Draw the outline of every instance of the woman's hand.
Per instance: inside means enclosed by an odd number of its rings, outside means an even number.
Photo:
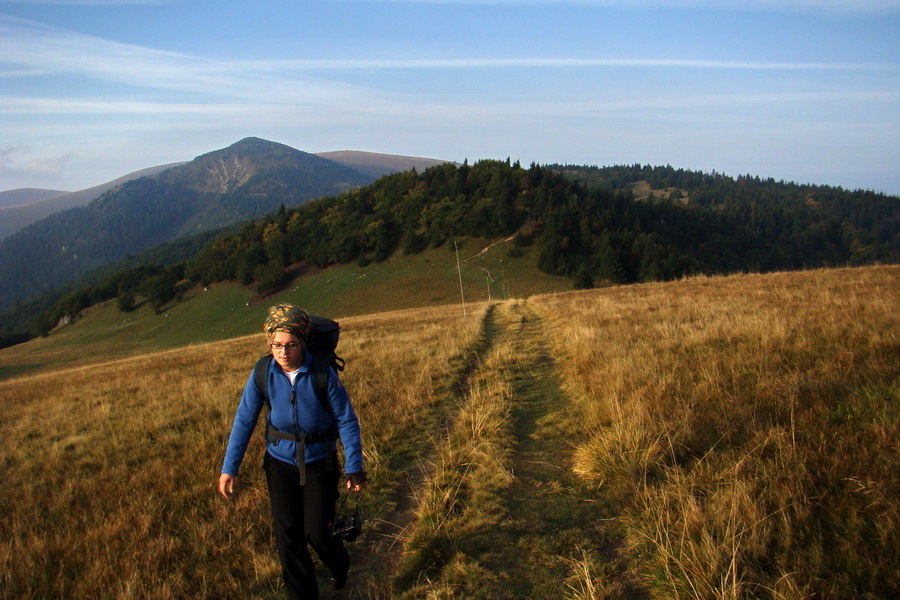
[[[237,477],[226,473],[222,473],[219,478],[218,483],[218,492],[227,500],[234,491],[234,484]]]
[[[363,485],[367,479],[365,471],[359,471],[359,472],[347,474],[346,486],[348,490],[351,490],[357,492],[361,491]]]

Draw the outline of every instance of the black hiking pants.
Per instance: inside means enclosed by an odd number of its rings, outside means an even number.
[[[306,485],[299,485],[299,472],[296,466],[278,460],[265,453],[264,463],[271,504],[275,542],[282,567],[283,578],[289,600],[318,600],[318,589],[312,558],[306,545],[312,546],[320,560],[326,565],[333,577],[344,578],[349,567],[349,556],[340,538],[331,537],[331,529],[335,514],[335,503],[339,497],[338,484],[340,472],[326,470],[324,461],[306,464]]]

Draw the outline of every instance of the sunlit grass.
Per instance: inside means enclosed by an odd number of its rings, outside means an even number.
[[[900,573],[897,569],[900,479],[897,462],[900,349],[900,270],[887,267],[710,279],[699,278],[663,285],[648,285],[536,299],[533,303],[553,316],[570,395],[581,399],[587,435],[577,450],[576,471],[633,498],[633,508],[625,515],[634,549],[647,554],[656,591],[665,598],[860,597],[900,589]]]
[[[398,597],[506,597],[491,593],[504,578],[504,574],[483,566],[480,554],[489,546],[507,513],[498,494],[511,480],[510,463],[513,441],[510,419],[512,396],[508,371],[502,367],[511,361],[514,349],[507,344],[495,344],[480,357],[479,365],[450,416],[446,435],[437,441],[429,478],[418,492],[416,521],[404,538],[406,555],[398,577],[399,589],[406,592]]]
[[[0,587],[8,597],[151,598],[278,597],[280,570],[272,553],[266,493],[261,471],[262,435],[255,435],[247,454],[236,500],[229,504],[216,497],[214,488],[240,392],[256,357],[264,351],[261,335],[82,368],[0,382],[0,420],[4,486],[0,494],[3,518],[0,522]],[[477,315],[465,320],[456,306],[346,320],[340,349],[348,365],[343,377],[362,421],[367,463],[374,483],[369,498],[381,498],[395,476],[412,461],[436,394],[481,329]]]
[[[375,522],[391,509],[407,473],[428,464],[416,494],[416,518],[388,552],[405,552],[396,572],[359,574],[397,583],[397,598],[514,598],[526,568],[561,598],[626,598],[636,589],[654,598],[891,598],[899,591],[900,472],[897,467],[900,352],[900,267],[873,267],[679,281],[541,296],[495,306],[471,305],[464,319],[460,305],[343,318],[340,352],[349,364],[343,376],[360,417],[371,486],[367,492],[367,516]],[[0,381],[0,596],[14,598],[281,598],[279,568],[273,551],[261,462],[262,434],[254,435],[233,502],[218,498],[214,489],[238,397],[264,341],[257,335]],[[529,440],[517,438],[516,417],[533,419],[531,434],[556,443],[558,480],[545,479],[531,492],[529,512],[507,492],[517,484],[516,455]],[[526,538],[535,548],[525,566],[498,535],[522,535],[522,514],[536,515],[534,498],[547,493],[546,526],[558,527]],[[603,535],[623,534],[619,558],[602,553],[589,537],[610,523]],[[526,413],[521,403],[552,391],[553,401]],[[529,365],[538,347],[550,350],[555,361]]]

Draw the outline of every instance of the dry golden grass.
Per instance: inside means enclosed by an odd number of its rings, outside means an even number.
[[[567,471],[572,459],[565,432],[572,420],[549,351],[542,319],[522,300],[495,304],[487,314],[478,364],[464,386],[458,386],[446,433],[437,440],[433,463],[418,493],[417,517],[405,539],[405,554],[391,598],[481,598],[499,600],[526,598],[584,599],[629,597],[618,565],[604,564],[604,540],[593,525],[611,507],[592,498],[592,488]]]
[[[898,399],[900,367],[900,269],[892,267],[705,279],[536,298],[532,303],[553,318],[557,348],[571,397],[580,400],[585,426],[574,469],[634,499],[625,518],[634,550],[646,553],[655,591],[666,598],[806,598],[890,597],[900,589],[898,533],[900,522],[900,473],[898,469]]]
[[[501,367],[512,360],[513,348],[506,343],[492,346],[480,360],[479,366],[451,414],[446,435],[439,439],[429,478],[418,492],[417,519],[405,536],[405,561],[400,570],[397,598],[502,597],[493,592],[504,574],[485,568],[467,549],[473,545],[485,545],[507,516],[498,493],[511,481],[510,456],[513,441],[510,419],[512,392],[508,371]]]
[[[366,494],[367,514],[375,522],[390,512],[407,473],[426,460],[435,466],[417,489],[417,519],[408,529],[396,598],[521,598],[518,581],[528,579],[532,597],[625,598],[638,591],[659,598],[888,598],[900,590],[896,558],[900,525],[897,406],[900,369],[900,267],[876,267],[692,280],[535,297],[472,310],[466,319],[458,305],[342,319],[341,353],[349,365],[343,376],[360,416],[371,486]],[[214,487],[241,388],[263,343],[259,335],[87,367],[0,381],[0,596],[14,598],[279,598],[279,569],[272,548],[261,463],[262,435],[254,436],[233,502],[217,497]],[[372,580],[353,597],[385,598],[393,574],[374,570],[355,574]],[[364,537],[350,549],[361,558],[371,542]],[[611,539],[608,547],[590,539],[591,534]],[[545,450],[548,465],[530,464]],[[618,547],[616,523],[627,543]],[[526,518],[542,529],[529,534]]]
[[[430,436],[430,425],[441,416],[435,413],[436,405],[442,398],[442,391],[452,384],[456,374],[469,359],[468,354],[477,343],[481,330],[481,322],[486,305],[470,307],[469,317],[463,318],[460,307],[454,306],[399,311],[342,320],[341,354],[351,367],[347,369],[344,379],[353,396],[353,401],[364,430],[367,469],[396,470],[407,469],[416,455],[415,449]],[[392,483],[394,477],[384,477]]]
[[[3,489],[0,493],[0,588],[6,598],[277,598],[280,572],[272,553],[265,486],[261,476],[262,435],[255,436],[247,455],[236,500],[229,504],[216,497],[214,487],[239,394],[264,343],[260,335],[61,372],[0,382],[0,416]],[[392,485],[395,474],[412,460],[416,435],[428,421],[436,393],[481,331],[478,315],[463,320],[459,307],[447,307],[344,320],[341,350],[348,363],[344,378],[362,420],[366,457],[373,481],[373,495]]]

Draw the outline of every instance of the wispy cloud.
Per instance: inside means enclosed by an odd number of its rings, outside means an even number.
[[[758,62],[686,59],[570,58],[550,58],[532,57],[528,58],[404,59],[313,60],[286,60],[253,62],[243,63],[247,67],[256,66],[260,68],[294,70],[389,69],[458,69],[501,68],[634,67],[652,67],[700,69],[766,70],[900,70],[900,64],[878,63],[814,63]]]
[[[617,115],[626,118],[654,112],[674,118],[700,107],[729,109],[756,104],[784,105],[839,100],[858,102],[883,102],[880,95],[825,90],[817,94],[745,94],[661,95],[636,99],[599,94],[589,101],[560,98],[548,103],[501,97],[473,104],[471,100],[448,104],[432,98],[348,84],[324,74],[338,71],[492,69],[645,69],[812,71],[873,71],[900,70],[899,64],[780,62],[752,62],[688,59],[574,58],[472,58],[317,60],[220,61],[116,42],[0,15],[0,76],[8,80],[62,76],[88,83],[79,87],[61,88],[51,97],[25,92],[17,94],[10,88],[0,96],[0,115],[134,116],[152,118],[180,117],[206,123],[252,117],[256,121],[284,119],[299,123],[305,114],[316,114],[324,123],[371,118],[393,121],[414,114],[433,114],[444,119],[484,119],[485,123],[512,114],[540,119],[579,115],[589,118]],[[113,85],[101,95],[92,93],[91,80]]]
[[[182,102],[147,102],[120,100],[105,98],[75,98],[71,99],[59,98],[0,96],[0,114],[11,115],[52,115],[56,114],[79,115],[124,115],[145,114],[188,113],[206,114],[217,112],[217,107],[206,102],[193,104]],[[227,112],[239,111],[240,107],[228,105]]]
[[[7,146],[0,149],[0,177],[7,178],[14,178],[22,176],[33,176],[44,180],[53,181],[63,173],[71,156],[69,155],[52,158],[35,158],[29,156],[29,150],[20,146]]]
[[[649,8],[661,8],[695,10],[727,10],[817,13],[900,13],[900,0],[329,0],[333,2],[391,2],[401,4],[457,4],[511,6],[590,6],[628,9]]]
[[[3,0],[8,3],[19,4],[42,5],[62,5],[85,6],[103,6],[126,5],[142,5],[163,4],[172,2],[174,0]]]
[[[256,95],[263,88],[275,99],[284,94],[295,101],[301,96],[313,99],[352,93],[347,85],[295,74],[290,81],[284,80],[274,67],[277,63],[266,69],[255,63],[219,61],[116,42],[0,15],[0,77],[13,78],[67,76],[116,84],[136,89],[157,90],[194,94],[198,97],[238,100]]]
[[[0,63],[7,74],[38,73],[45,75],[67,74],[136,85],[151,85],[155,87],[185,87],[191,77],[200,74],[202,63],[189,57],[110,41],[7,16],[0,15]]]
[[[716,44],[681,44],[667,21],[645,39],[663,39],[663,44],[641,43],[640,33],[624,42],[530,45],[507,58],[496,58],[501,51],[516,52],[514,44],[459,42],[454,37],[429,43],[422,39],[359,42],[356,33],[322,31],[319,39],[334,37],[334,53],[312,39],[294,43],[281,40],[269,50],[266,40],[246,41],[254,60],[224,59],[214,54],[221,45],[191,38],[174,41],[171,47],[201,49],[172,52],[0,15],[0,124],[8,149],[0,148],[0,187],[46,187],[53,173],[83,181],[85,187],[146,166],[185,159],[252,134],[313,151],[347,148],[457,159],[514,155],[525,160],[584,162],[673,160],[672,153],[684,164],[723,168],[730,153],[745,153],[731,164],[773,165],[791,177],[816,177],[789,172],[798,147],[856,165],[877,164],[895,182],[897,108],[900,104],[900,59],[887,52],[893,43],[882,34],[886,20],[878,18],[877,52],[848,51],[850,41],[829,52],[774,40],[759,40],[759,51],[742,51]],[[492,4],[593,5],[629,9],[651,6],[697,9],[773,6],[807,10],[900,10],[900,0],[818,1],[678,0],[493,0]],[[369,7],[391,21],[413,11],[398,4]],[[773,20],[785,30],[799,21],[824,21],[792,18]],[[636,31],[643,32],[642,12],[635,11]],[[539,48],[565,48],[561,57]],[[82,0],[94,4],[113,4],[118,0]],[[490,0],[444,0],[486,4]],[[537,14],[528,25],[540,30]],[[746,47],[755,48],[756,40],[743,40]],[[226,53],[240,57],[241,46]],[[190,37],[189,26],[177,30]]]
[[[117,84],[131,88],[185,93],[239,101],[243,98],[251,98],[264,89],[269,97],[291,102],[332,99],[361,93],[360,87],[333,80],[310,76],[315,72],[350,70],[403,69],[413,70],[534,68],[539,69],[598,68],[642,68],[797,71],[833,70],[856,71],[900,70],[900,64],[829,62],[759,62],[663,58],[653,59],[569,57],[481,58],[382,59],[372,58],[341,60],[312,59],[308,60],[280,59],[257,61],[220,61],[116,42],[0,15],[0,78],[21,78],[62,75]]]

